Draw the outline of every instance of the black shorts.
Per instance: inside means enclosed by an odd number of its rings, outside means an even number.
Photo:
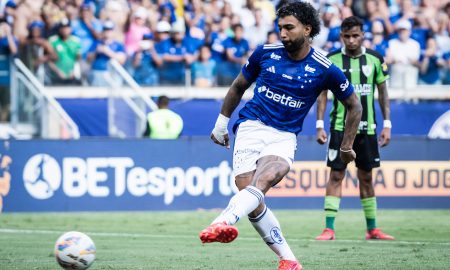
[[[372,169],[380,166],[380,159],[378,146],[377,135],[357,134],[354,141],[353,149],[356,153],[356,159],[355,161],[356,167],[366,171],[370,171]],[[327,159],[327,166],[332,168],[336,170],[342,170],[346,169],[346,164],[344,164],[340,158],[340,147],[343,137],[344,132],[336,131],[331,131],[329,144],[328,148]]]

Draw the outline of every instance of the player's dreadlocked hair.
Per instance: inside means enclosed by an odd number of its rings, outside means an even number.
[[[311,38],[313,38],[320,33],[320,21],[319,16],[317,11],[311,4],[299,1],[290,1],[281,7],[277,12],[277,17],[282,18],[288,16],[293,16],[304,25],[310,25],[312,29],[310,35]]]
[[[344,20],[341,25],[341,30],[344,31],[350,30],[352,28],[356,26],[363,30],[363,26],[364,24],[363,20],[356,16],[351,16],[345,19]]]

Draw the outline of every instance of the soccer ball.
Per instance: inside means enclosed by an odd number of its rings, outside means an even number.
[[[90,237],[83,233],[74,231],[70,231],[60,236],[56,242],[54,251],[56,260],[61,267],[65,269],[78,269],[83,270],[89,268],[95,260],[96,249],[94,243]]]

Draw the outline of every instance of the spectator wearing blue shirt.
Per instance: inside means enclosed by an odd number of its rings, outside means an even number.
[[[367,16],[364,29],[365,31],[371,33],[374,22],[381,22],[387,34],[394,32],[394,28],[390,20],[389,15],[389,9],[385,1],[372,0],[364,1],[367,12]]]
[[[90,48],[91,48],[95,41],[96,40],[101,38],[102,26],[101,22],[94,16],[94,3],[83,3],[80,8],[80,17],[77,19],[72,21],[71,28],[72,26],[72,34],[80,39],[81,45],[81,53],[82,59],[86,59]]]
[[[140,43],[138,51],[134,54],[133,59],[133,64],[134,70],[133,77],[138,84],[146,86],[154,86],[159,84],[159,76],[157,68],[161,66],[163,61],[155,48],[152,34],[144,34],[143,39]]]
[[[163,43],[162,52],[164,63],[160,70],[160,85],[184,85],[186,80],[185,75],[186,69],[196,60],[197,56],[191,42],[189,40],[185,35],[185,28],[184,21],[180,20],[172,24],[170,38]]]
[[[18,50],[18,44],[17,39],[13,36],[11,27],[7,22],[2,22],[0,25],[0,122],[4,122],[8,121],[10,112],[10,81],[11,77],[10,72],[10,63],[13,57],[17,54]]]
[[[174,23],[177,20],[175,12],[175,7],[171,0],[159,0],[157,1],[159,14],[161,14],[161,16],[160,20],[166,20],[170,22],[170,23]]]
[[[16,11],[17,7],[17,4],[12,0],[8,0],[5,5],[2,16],[7,23],[12,26],[14,22],[14,20],[17,15]]]
[[[400,13],[394,14],[390,16],[390,20],[392,24],[396,24],[398,21],[403,20],[408,20],[413,25],[416,9],[417,8],[414,4],[412,0],[403,0],[401,1],[400,2]]]
[[[201,0],[191,0],[192,3],[185,6],[184,18],[186,23],[186,35],[190,40],[195,51],[199,51],[201,46],[204,44],[206,35],[206,16],[203,10],[203,6]]]
[[[188,27],[189,28],[194,28],[192,27],[198,28],[202,30],[205,30],[206,24],[206,15],[203,9],[203,5],[202,1],[198,0],[192,0],[191,3],[186,4],[185,8],[184,17],[185,20]]]
[[[242,65],[246,63],[248,54],[250,49],[249,44],[247,40],[243,38],[243,26],[240,24],[236,24],[231,27],[234,33],[234,37],[226,39],[224,42],[226,60],[225,64],[226,68],[221,70],[218,74],[218,84],[222,86],[230,85],[234,79],[240,72]]]
[[[388,42],[385,37],[385,32],[383,24],[379,21],[374,21],[372,25],[372,31],[371,33],[372,39],[368,47],[376,51],[381,55],[384,57],[386,56],[386,51],[388,47]]]
[[[429,38],[427,41],[427,46],[425,52],[421,56],[419,63],[420,63],[419,70],[419,84],[429,84],[427,85],[441,84],[440,75],[440,67],[445,67],[445,62],[440,56],[436,55],[437,51],[437,46],[435,38]]]
[[[339,12],[336,6],[331,5],[327,5],[324,11],[323,18],[324,25],[329,29],[327,30],[329,30],[325,47],[323,48],[327,51],[330,51],[338,49],[341,47],[340,40],[340,27],[341,21],[339,17]]]
[[[443,58],[445,62],[445,67],[443,73],[443,79],[442,77],[443,84],[448,85],[450,85],[450,50],[443,55]]]
[[[88,57],[88,61],[92,62],[92,69],[89,75],[90,75],[88,79],[90,84],[93,86],[109,86],[107,75],[108,76],[109,69],[108,64],[111,59],[117,60],[120,64],[125,64],[126,58],[125,49],[123,43],[114,40],[113,38],[115,25],[112,21],[106,21],[103,26],[102,38],[94,43],[89,51]],[[111,79],[117,78],[117,76],[111,76]]]
[[[194,85],[198,87],[210,87],[215,84],[216,68],[216,63],[211,57],[211,53],[210,49],[207,45],[203,45],[200,49],[199,60],[195,62],[192,66],[192,74]]]
[[[164,47],[164,42],[165,42],[170,38],[170,34],[171,26],[167,21],[161,21],[157,23],[156,30],[153,38],[155,43],[155,47],[158,53],[162,54]]]
[[[226,39],[233,35],[232,31],[230,28],[230,17],[224,17],[219,20],[213,22],[211,32],[208,38],[209,43],[211,47],[212,57],[216,62],[219,66],[224,60],[225,58],[225,49],[223,44]]]

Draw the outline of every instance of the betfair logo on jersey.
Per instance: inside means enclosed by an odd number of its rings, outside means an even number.
[[[276,54],[272,52],[271,56],[270,54],[271,59],[278,60],[282,59],[281,58],[281,56]]]
[[[372,94],[372,85],[368,84],[353,84],[355,92],[360,94],[360,96],[366,96]]]
[[[263,95],[267,98],[272,100],[283,105],[293,108],[301,108],[301,106],[306,103],[299,100],[294,100],[291,96],[287,96],[284,94],[281,95],[273,92],[267,87],[265,86],[260,86],[262,87],[258,87],[257,92],[262,94]]]
[[[349,86],[349,82],[347,78],[345,82],[345,83],[340,84],[341,91],[345,91],[348,87]]]

